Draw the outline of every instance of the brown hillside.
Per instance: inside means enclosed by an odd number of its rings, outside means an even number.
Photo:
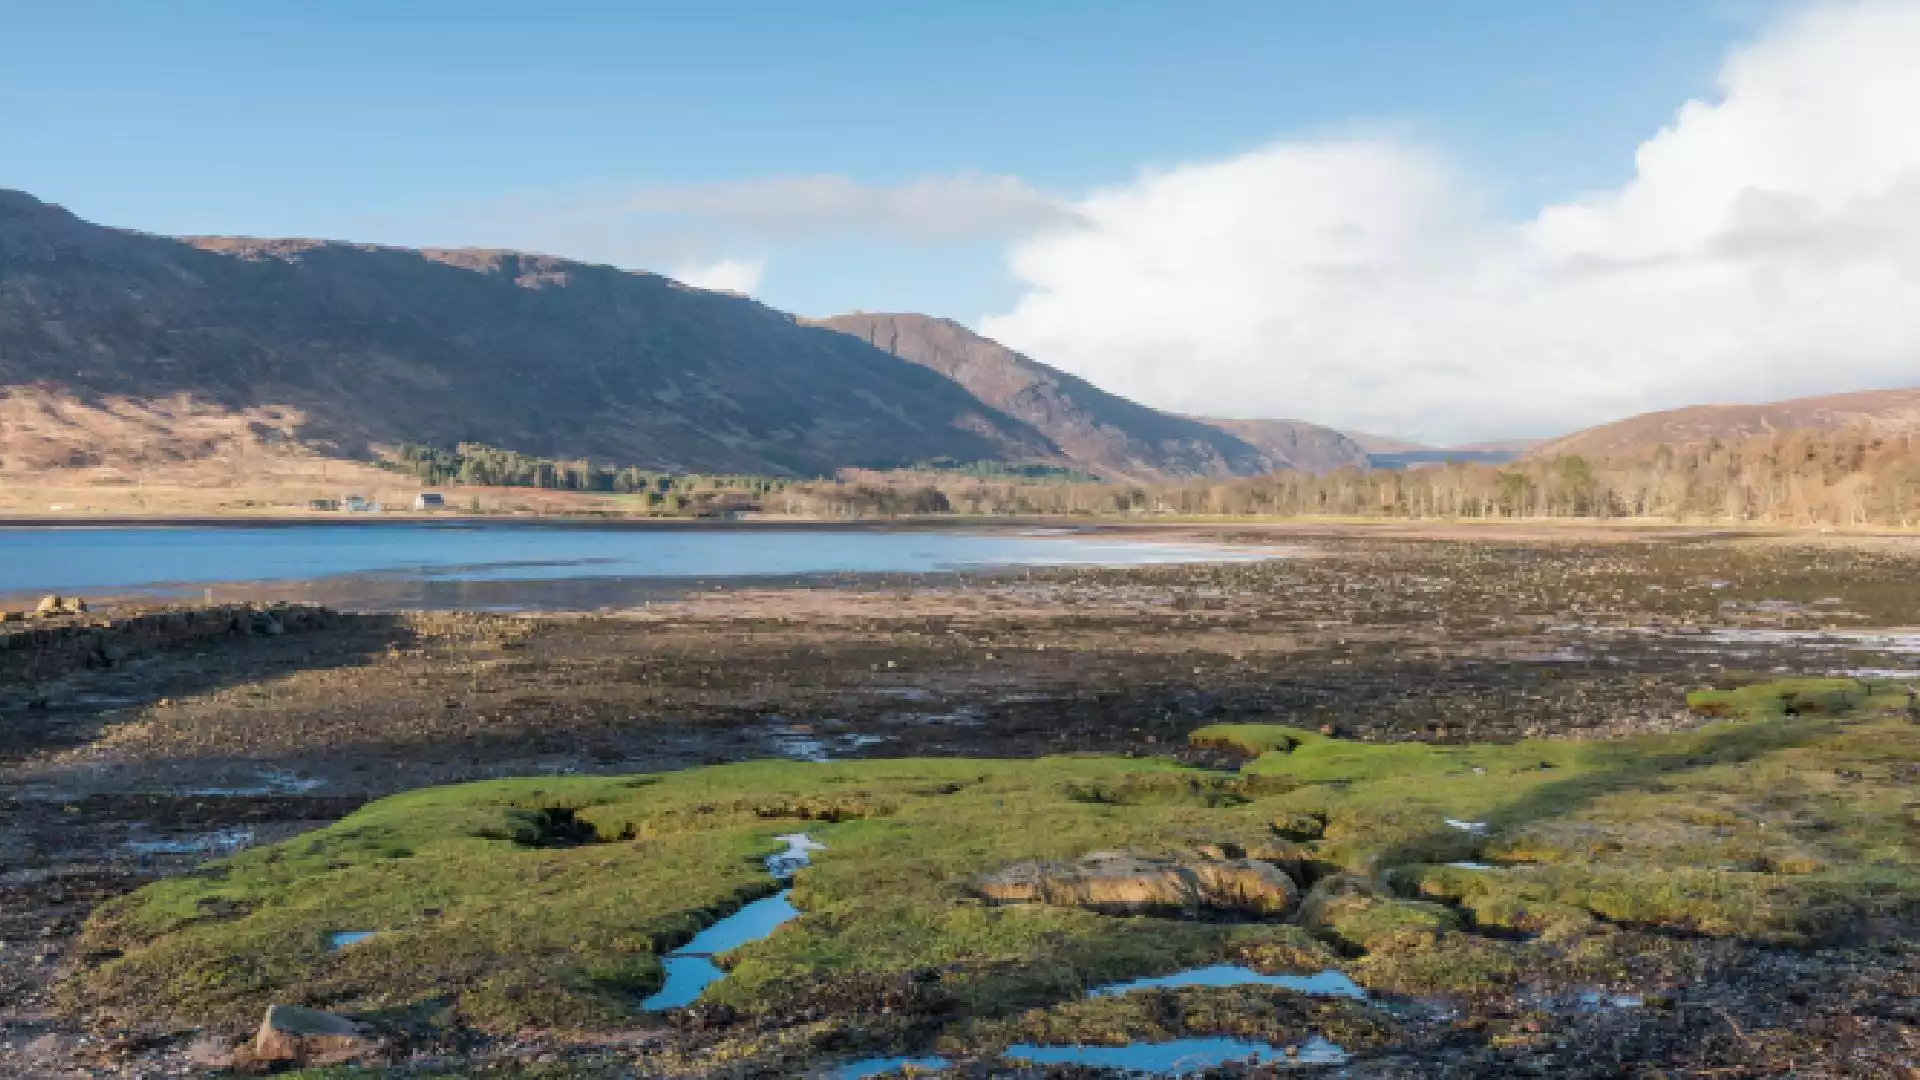
[[[1355,440],[1330,428],[1298,420],[1195,418],[1239,438],[1269,457],[1303,471],[1321,473],[1346,466],[1367,467],[1368,452]]]
[[[1322,470],[1328,452],[1309,435],[1292,441],[1300,457],[1281,452],[1288,442],[1277,437],[1264,444],[1218,424],[1164,413],[1137,404],[989,340],[953,321],[914,314],[851,313],[817,321],[816,325],[832,328],[947,377],[993,408],[1026,424],[1050,439],[1073,465],[1105,478],[1156,481],[1196,476],[1255,475],[1290,466]]]
[[[1704,405],[1645,414],[1587,429],[1539,445],[1528,454],[1533,457],[1578,454],[1591,457],[1608,457],[1647,451],[1662,445],[1676,446],[1718,439],[1729,442],[1767,435],[1777,431],[1804,429],[1830,431],[1857,425],[1891,433],[1920,430],[1920,389],[1855,392],[1753,405]]]
[[[263,416],[288,417],[287,438],[334,455],[363,456],[373,447],[411,441],[446,446],[470,440],[558,458],[583,456],[674,471],[825,474],[847,465],[888,465],[932,458],[1060,462],[1059,450],[1029,426],[990,408],[950,381],[842,334],[808,326],[751,300],[688,287],[656,275],[505,251],[417,251],[307,240],[171,239],[95,226],[22,193],[0,191],[0,388],[30,389],[70,417],[155,402],[190,402],[196,425],[222,414],[243,427]],[[166,416],[143,420],[143,449],[94,444],[89,454],[195,456],[190,444],[166,449]],[[36,453],[33,436],[0,433],[0,447],[20,461]],[[183,444],[202,437],[190,424],[179,429]],[[130,430],[103,417],[106,432]]]

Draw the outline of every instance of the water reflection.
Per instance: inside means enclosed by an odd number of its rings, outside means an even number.
[[[1315,996],[1334,996],[1366,1001],[1367,993],[1346,974],[1330,969],[1308,975],[1266,975],[1243,966],[1229,965],[1213,965],[1163,976],[1144,978],[1101,986],[1091,991],[1091,996],[1111,996],[1144,989],[1198,986],[1223,987],[1246,985],[1276,986]]]
[[[712,958],[771,935],[780,926],[802,914],[790,902],[791,888],[748,904],[696,934],[693,938],[661,959],[666,977],[660,990],[641,1002],[643,1010],[656,1011],[685,1007],[695,1002],[707,987],[725,977],[726,972]],[[810,861],[811,853],[826,847],[805,833],[775,837],[788,846],[765,859],[768,871],[778,879],[789,879]]]
[[[1227,1038],[1193,1038],[1154,1043],[1135,1043],[1120,1047],[1086,1046],[1037,1046],[1022,1043],[1008,1048],[1005,1057],[1040,1064],[1071,1064],[1175,1076],[1186,1075],[1232,1063],[1275,1064],[1342,1064],[1349,1058],[1343,1049],[1318,1035],[1302,1043],[1284,1047],[1256,1041]]]

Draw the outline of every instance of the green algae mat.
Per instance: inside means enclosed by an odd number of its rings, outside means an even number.
[[[151,885],[99,909],[84,934],[91,963],[67,984],[68,1004],[103,1018],[247,1029],[271,1002],[507,1032],[529,1027],[590,1030],[629,1026],[664,977],[661,958],[728,913],[781,888],[764,862],[799,831],[826,845],[791,882],[799,918],[720,959],[728,974],[701,999],[738,1017],[921,1012],[944,1038],[1002,1043],[1168,1024],[1125,999],[1085,999],[1095,985],[1228,962],[1276,972],[1340,968],[1377,994],[1478,994],[1525,982],[1652,984],[1686,976],[1684,938],[1730,937],[1789,945],[1848,939],[1920,910],[1920,734],[1889,688],[1780,687],[1739,689],[1705,711],[1727,716],[1689,733],[1608,741],[1544,740],[1462,746],[1357,743],[1264,724],[1204,728],[1193,741],[1245,757],[1239,771],[1204,770],[1156,760],[1074,756],[1027,761],[932,759],[745,763],[660,775],[506,780],[423,790],[377,801],[330,827]],[[1126,914],[1069,904],[988,904],[980,881],[1019,863],[1070,864],[1098,851],[1172,860],[1266,860],[1299,882],[1305,897],[1285,916],[1234,919],[1203,911]],[[1273,994],[1217,991],[1184,1030],[1270,1031]],[[1357,1002],[1313,1002],[1295,1019],[1360,1047],[1384,1038]],[[1785,692],[1820,709],[1775,709]]]

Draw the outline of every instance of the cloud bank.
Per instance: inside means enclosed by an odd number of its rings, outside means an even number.
[[[1161,408],[1235,416],[1294,416],[1445,441],[1557,432],[1658,407],[1920,383],[1920,48],[1920,2],[1868,0],[1803,10],[1728,57],[1719,76],[1719,100],[1686,102],[1668,126],[1637,148],[1635,177],[1623,186],[1547,207],[1529,221],[1500,220],[1439,153],[1403,141],[1366,139],[1279,143],[1239,157],[1144,174],[1131,183],[1091,194],[1014,246],[1009,267],[1027,290],[1011,310],[980,324],[991,337]]]
[[[721,259],[713,262],[685,264],[669,272],[667,276],[698,288],[730,292],[751,296],[757,292],[766,267],[766,259]]]
[[[792,239],[823,235],[918,243],[939,243],[984,238],[1008,238],[1073,219],[1070,207],[1012,177],[966,173],[921,177],[898,184],[864,184],[845,176],[828,174],[783,176],[719,183],[649,186],[629,193],[620,209],[628,214],[686,219],[747,231],[763,239]]]

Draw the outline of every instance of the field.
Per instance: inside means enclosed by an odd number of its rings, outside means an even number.
[[[1260,563],[708,589],[609,616],[362,615],[311,634],[249,639],[0,690],[0,939],[7,1047],[29,1072],[235,1063],[233,1047],[272,1002],[325,1007],[381,1024],[405,1072],[456,1074],[793,1076],[880,1054],[940,1055],[964,1072],[1000,1075],[1009,1046],[1228,1034],[1295,1046],[1319,1036],[1347,1051],[1347,1075],[1907,1075],[1920,1053],[1920,732],[1909,687],[1920,683],[1920,550],[1901,542],[1695,533],[1295,530],[1280,535],[1221,529],[1222,536],[1285,542],[1292,556]],[[721,960],[728,972],[691,1011],[644,1012],[667,954],[713,920],[780,887],[760,861],[796,831],[827,845],[792,882],[799,919]],[[1279,975],[1338,971],[1367,992],[1365,1002],[1264,985],[1084,997],[1089,987],[1221,962]],[[1174,905],[1085,891],[1099,852],[1123,852],[1142,874],[1224,884]],[[1030,874],[1053,875],[1046,901],[1010,902]],[[376,934],[334,950],[331,934]]]

